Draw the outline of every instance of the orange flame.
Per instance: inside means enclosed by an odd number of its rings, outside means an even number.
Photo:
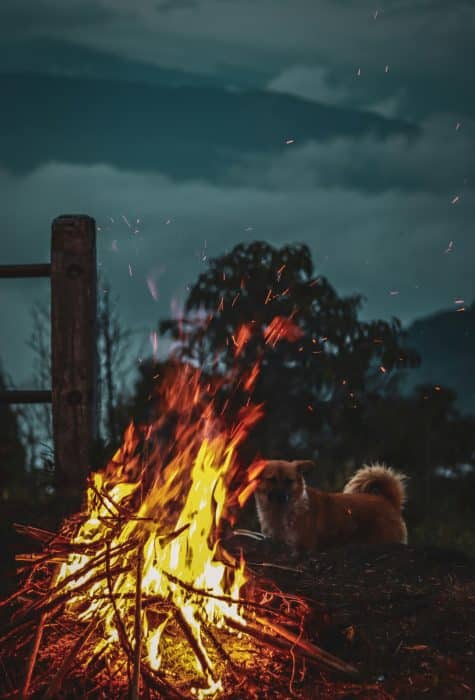
[[[233,428],[227,428],[217,419],[209,384],[205,389],[198,370],[182,364],[164,379],[160,391],[160,417],[142,434],[132,424],[126,431],[124,442],[104,472],[92,474],[87,494],[86,517],[73,542],[86,547],[93,545],[98,567],[91,566],[91,554],[74,553],[60,567],[55,583],[62,583],[71,596],[66,609],[83,621],[90,621],[98,614],[104,625],[103,638],[97,642],[95,653],[106,651],[112,662],[119,652],[121,630],[117,619],[119,613],[129,645],[133,647],[136,585],[140,579],[143,599],[159,598],[173,603],[180,611],[194,639],[195,667],[207,680],[207,688],[199,694],[214,693],[220,689],[220,681],[213,675],[213,665],[202,639],[201,623],[222,627],[229,618],[246,625],[240,613],[239,594],[246,579],[243,562],[235,562],[227,555],[225,563],[220,555],[219,528],[226,509],[229,481],[237,472],[236,449],[261,414],[261,409],[251,404],[241,412]],[[141,621],[143,646],[149,666],[156,671],[161,665],[165,632],[170,621],[167,617],[156,623],[142,610]],[[117,572],[105,578],[96,575],[103,566],[107,555],[111,571]],[[75,588],[85,583],[88,576],[91,580],[86,594],[75,594]],[[243,504],[250,487],[247,483],[236,498]],[[137,576],[137,560],[142,562],[141,576]]]
[[[304,334],[301,328],[290,318],[279,316],[275,316],[265,330],[264,337],[266,343],[271,345],[274,347],[279,341],[284,339],[290,342],[294,342],[300,339]]]

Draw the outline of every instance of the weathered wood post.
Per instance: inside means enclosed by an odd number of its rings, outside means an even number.
[[[64,499],[64,508],[68,509],[79,502],[84,489],[86,475],[91,463],[91,449],[96,438],[97,422],[97,355],[96,328],[97,314],[96,235],[95,221],[89,216],[60,216],[52,222],[51,265],[51,325],[53,430],[55,450],[55,472],[58,495]]]

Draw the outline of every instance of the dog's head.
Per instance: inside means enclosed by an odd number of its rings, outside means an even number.
[[[314,466],[314,462],[307,460],[296,460],[292,461],[276,460],[269,460],[267,464],[260,476],[256,494],[259,500],[271,506],[284,507],[290,502],[294,502],[299,499],[305,489],[304,472]]]

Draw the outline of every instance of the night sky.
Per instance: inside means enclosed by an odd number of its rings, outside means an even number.
[[[276,245],[303,241],[311,247],[317,272],[326,275],[340,293],[362,292],[367,298],[363,317],[399,317],[405,324],[441,309],[452,309],[457,298],[472,304],[475,296],[475,192],[474,188],[475,96],[475,2],[466,0],[134,0],[0,0],[0,227],[2,264],[49,261],[50,221],[61,213],[85,213],[97,218],[100,269],[118,295],[124,324],[138,331],[132,353],[151,353],[147,338],[158,320],[176,311],[207,258],[219,255],[241,241],[266,240]],[[4,368],[20,386],[28,386],[32,362],[25,342],[29,333],[29,311],[35,299],[48,299],[48,281],[0,281],[0,355]]]

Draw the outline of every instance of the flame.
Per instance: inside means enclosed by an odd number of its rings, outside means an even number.
[[[106,653],[111,664],[119,658],[121,645],[134,648],[134,625],[137,619],[136,598],[138,581],[143,604],[140,614],[141,639],[144,657],[151,669],[159,671],[162,663],[166,633],[174,616],[154,614],[153,601],[172,603],[187,631],[196,669],[208,684],[198,694],[215,693],[221,686],[203,639],[203,625],[225,627],[227,619],[247,625],[240,608],[239,595],[246,578],[243,563],[223,555],[219,539],[220,526],[230,499],[229,484],[238,469],[236,449],[251,426],[261,416],[261,409],[251,404],[241,411],[238,421],[229,429],[218,419],[214,404],[215,387],[204,387],[199,371],[183,364],[165,378],[159,392],[161,417],[142,432],[132,424],[126,432],[123,444],[104,471],[91,474],[84,519],[73,539],[79,553],[71,554],[59,568],[54,585],[61,585],[69,595],[65,610],[85,622],[100,618],[103,632],[94,649],[95,654]],[[254,471],[234,497],[241,505],[251,493]]]
[[[299,325],[290,318],[279,316],[275,316],[265,330],[264,335],[265,342],[273,347],[281,340],[285,339],[291,342],[295,342],[301,338],[304,334]]]

